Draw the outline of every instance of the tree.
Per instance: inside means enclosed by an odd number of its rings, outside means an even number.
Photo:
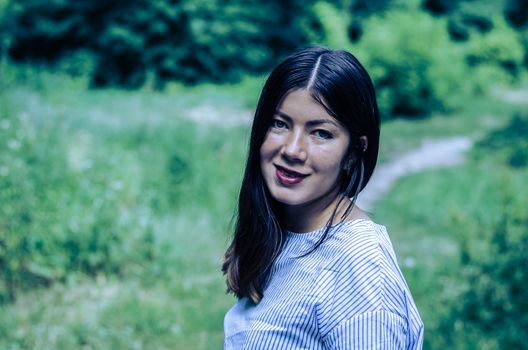
[[[287,2],[276,0],[263,2],[248,0],[243,1],[197,0],[124,0],[102,1],[28,0],[20,3],[10,2],[6,10],[4,25],[10,36],[8,54],[15,61],[34,61],[55,62],[67,54],[83,50],[94,55],[96,63],[92,76],[93,85],[118,85],[132,87],[140,86],[151,78],[157,86],[162,86],[165,80],[181,80],[188,83],[194,83],[202,80],[227,81],[235,79],[243,72],[264,72],[286,54],[309,43],[310,39],[318,35],[318,23],[311,11],[311,2],[296,0]]]

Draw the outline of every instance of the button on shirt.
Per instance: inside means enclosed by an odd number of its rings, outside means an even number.
[[[385,227],[364,219],[340,223],[333,227],[324,243],[314,251],[303,257],[322,236],[324,229],[306,233],[286,232],[284,246],[271,269],[261,302],[255,305],[249,298],[241,298],[226,314],[224,322],[224,349],[315,349],[421,349],[423,338],[423,325],[407,285],[398,266],[392,246]]]

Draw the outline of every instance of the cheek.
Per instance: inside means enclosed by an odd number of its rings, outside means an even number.
[[[271,156],[276,152],[278,147],[279,147],[279,143],[277,139],[277,137],[273,137],[273,136],[268,134],[264,140],[264,141],[260,149],[260,153],[261,161],[262,161]]]
[[[329,149],[318,153],[317,156],[316,163],[320,165],[320,168],[328,171],[333,172],[342,169],[344,164],[345,158],[345,152],[341,152],[335,149]]]
[[[260,160],[259,162],[260,166],[260,170],[263,175],[265,175],[268,168],[268,165],[273,157],[273,153],[268,142],[263,143],[263,144],[260,149]]]
[[[268,156],[269,152],[269,151],[266,144],[263,144],[260,149],[260,160],[261,164],[265,161]]]

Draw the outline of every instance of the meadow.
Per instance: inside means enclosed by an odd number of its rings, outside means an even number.
[[[0,347],[5,349],[140,348],[160,349],[164,348],[203,349],[221,347],[223,314],[233,300],[224,293],[225,288],[219,268],[227,240],[243,166],[247,135],[247,120],[232,127],[223,127],[221,111],[246,115],[244,99],[236,97],[238,88],[201,87],[197,90],[185,90],[177,86],[165,93],[108,90],[88,91],[82,81],[29,68],[12,70],[4,66],[1,99],[1,173],[2,242],[8,245],[2,260],[4,271],[0,293],[3,300],[0,324]],[[193,122],[189,116],[192,109],[211,105],[218,122]]]
[[[86,81],[44,69],[3,64],[0,99],[0,198],[3,277],[0,287],[0,349],[221,349],[223,314],[235,300],[227,294],[219,266],[229,239],[248,138],[248,122],[263,80],[257,76],[232,85],[204,84],[189,88],[174,83],[161,93],[147,88],[137,91],[111,89],[87,90]],[[470,289],[467,272],[489,254],[490,245],[485,242],[503,220],[512,221],[524,231],[526,196],[520,195],[528,170],[523,162],[511,165],[511,153],[503,144],[489,148],[490,140],[527,106],[503,102],[496,93],[469,101],[465,107],[450,114],[439,114],[427,119],[385,121],[382,132],[381,163],[417,146],[425,139],[468,134],[477,141],[466,162],[454,168],[431,170],[404,178],[372,210],[373,219],[388,226],[399,259],[426,325],[426,348],[497,349],[502,338],[484,339],[464,320],[458,306]],[[525,134],[520,123],[519,146]]]

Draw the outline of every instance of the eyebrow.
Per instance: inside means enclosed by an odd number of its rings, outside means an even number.
[[[311,127],[323,124],[331,124],[337,127],[339,127],[339,126],[334,120],[326,118],[321,118],[323,119],[317,119],[308,121],[306,124],[310,127]],[[277,109],[274,113],[290,122],[293,121],[291,117],[285,113]]]

